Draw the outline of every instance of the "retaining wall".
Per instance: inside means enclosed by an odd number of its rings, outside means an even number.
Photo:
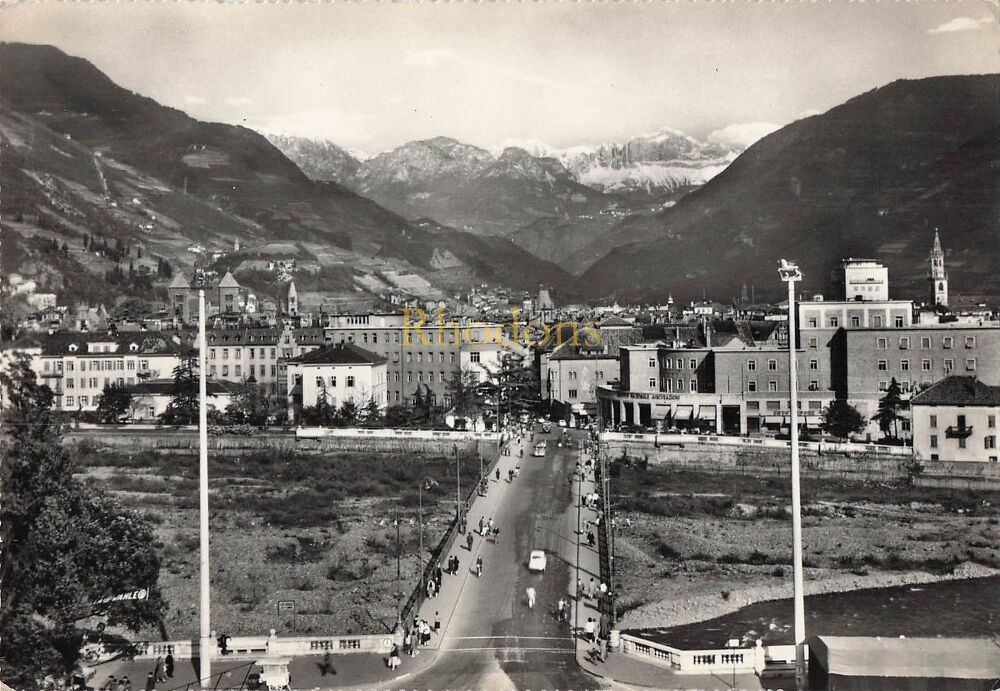
[[[897,482],[912,480],[917,486],[988,490],[1000,490],[1000,463],[928,462],[918,474],[912,471],[912,457],[893,452],[870,450],[862,444],[859,449],[850,451],[822,448],[800,448],[800,465],[803,476],[815,478],[833,478],[863,481]],[[709,440],[671,440],[667,437],[645,440],[609,438],[602,434],[601,440],[609,459],[614,460],[625,455],[634,459],[646,459],[653,464],[673,469],[742,474],[786,476],[790,475],[790,451],[788,447],[766,447],[713,442]]]
[[[357,430],[339,429],[333,434],[299,434],[294,431],[257,431],[249,435],[217,433],[208,435],[209,451],[215,455],[233,455],[264,451],[310,453],[319,454],[341,452],[376,452],[393,453],[404,452],[416,455],[452,453],[455,447],[463,454],[477,453],[481,449],[484,454],[495,453],[496,441],[489,435],[404,430],[395,435],[393,430]],[[133,452],[150,451],[166,451],[194,455],[198,453],[199,436],[196,427],[155,427],[137,428],[129,427],[72,428],[66,431],[64,437],[67,442],[90,442],[100,447]]]

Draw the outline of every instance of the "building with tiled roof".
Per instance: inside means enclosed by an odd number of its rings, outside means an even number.
[[[923,463],[946,461],[995,462],[998,458],[997,441],[1000,412],[1000,386],[987,385],[974,376],[953,375],[942,379],[911,398],[911,410],[914,458]]]
[[[144,380],[171,377],[175,368],[188,359],[195,357],[195,350],[172,333],[140,332],[106,333],[57,332],[50,334],[33,334],[0,346],[0,367],[7,366],[19,352],[31,357],[32,368],[42,382],[50,387],[55,394],[55,408],[67,411],[84,411],[96,409],[97,400],[106,385],[113,384],[132,386]]]
[[[384,357],[348,342],[342,342],[324,346],[304,353],[288,361],[286,373],[290,418],[299,419],[302,408],[314,407],[322,398],[333,408],[337,408],[349,400],[361,408],[370,401],[383,410],[387,407],[387,363]]]

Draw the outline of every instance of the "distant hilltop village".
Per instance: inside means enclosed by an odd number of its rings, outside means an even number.
[[[193,282],[178,274],[169,285],[165,314],[137,323],[110,317],[104,308],[78,307],[56,322],[37,315],[22,323],[22,334],[2,345],[0,360],[6,367],[18,353],[30,354],[35,372],[54,389],[57,406],[70,414],[94,410],[105,386],[115,383],[163,397],[172,371],[197,351],[198,291],[204,289],[208,306],[208,375],[222,398],[231,386],[252,384],[288,403],[291,418],[327,394],[337,401],[378,399],[377,406],[455,405],[455,377],[489,380],[509,354],[536,372],[541,400],[553,414],[573,425],[596,424],[605,428],[656,431],[695,431],[746,436],[772,436],[787,433],[789,422],[788,342],[795,343],[803,433],[823,435],[830,406],[839,401],[857,410],[863,422],[853,435],[871,441],[885,433],[876,419],[886,396],[898,396],[901,403],[893,435],[919,449],[928,462],[940,458],[993,459],[993,425],[979,425],[972,440],[920,430],[920,403],[932,400],[941,407],[949,396],[967,407],[992,400],[992,387],[1000,386],[1000,328],[993,308],[951,295],[940,236],[935,232],[927,263],[927,300],[921,305],[891,297],[888,269],[875,259],[846,258],[834,277],[835,299],[809,296],[796,301],[797,333],[788,334],[788,304],[755,304],[745,293],[728,305],[708,300],[636,307],[616,306],[556,305],[545,287],[530,299],[486,286],[470,291],[458,305],[445,309],[444,302],[419,305],[431,315],[438,309],[473,337],[406,343],[403,310],[336,313],[304,309],[293,280],[284,285],[279,301],[259,301],[228,272],[218,279]],[[487,336],[532,321],[553,325],[547,338],[534,345]],[[598,338],[572,341],[570,327],[590,323]],[[522,314],[517,325],[510,324],[515,307]]]

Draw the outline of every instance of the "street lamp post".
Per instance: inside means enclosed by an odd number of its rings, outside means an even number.
[[[461,500],[460,477],[460,462],[457,444],[452,448],[454,448],[456,463],[456,520],[457,524],[461,524]]]
[[[795,284],[803,278],[797,265],[782,259],[779,268],[779,276],[788,284],[788,338],[789,360],[790,417],[791,471],[793,550],[794,635],[796,650],[796,686],[800,691],[805,688],[805,661],[804,657],[805,631],[802,548],[801,502],[798,421],[797,368],[795,336],[796,338],[796,326]]]
[[[210,575],[208,475],[207,414],[207,395],[206,362],[207,352],[205,290],[199,289],[199,346],[198,350],[199,372],[199,493],[200,579],[200,630],[199,675],[202,688],[209,688],[211,675],[211,661],[214,642],[211,634],[210,619]]]
[[[396,597],[396,621],[398,626],[401,621],[401,589],[400,585],[401,577],[401,557],[400,530],[399,519],[397,510],[395,515],[394,524],[396,531]]]

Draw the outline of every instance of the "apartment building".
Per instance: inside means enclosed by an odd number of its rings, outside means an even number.
[[[195,356],[195,350],[181,342],[177,335],[158,332],[129,332],[121,334],[100,334],[77,332],[58,332],[51,334],[34,334],[5,345],[1,359],[8,366],[18,352],[31,356],[32,367],[41,382],[49,386],[55,394],[54,408],[66,411],[88,411],[96,409],[99,397],[106,385],[113,384],[132,386],[148,380],[172,378],[174,370],[186,360]]]
[[[551,352],[543,354],[541,360],[541,396],[553,409],[553,414],[570,422],[589,419],[596,416],[597,388],[618,381],[620,376],[620,361],[617,355],[609,353],[607,347],[589,348],[565,343]]]
[[[424,327],[427,343],[410,329],[404,334],[404,315],[400,313],[337,315],[329,317],[325,330],[325,342],[354,344],[385,359],[387,366],[387,396],[389,405],[412,405],[419,387],[423,396],[428,396],[438,405],[451,406],[449,382],[457,372],[471,370],[483,377],[496,368],[504,352],[527,352],[519,346],[508,346],[498,342],[502,324],[462,324],[460,329],[449,326],[439,330],[431,323]]]
[[[211,380],[235,383],[249,382],[259,384],[267,393],[276,394],[284,393],[279,384],[279,370],[280,354],[278,348],[283,332],[277,329],[259,328],[246,328],[244,329],[213,329],[206,332],[207,348],[206,359],[207,375]]]

